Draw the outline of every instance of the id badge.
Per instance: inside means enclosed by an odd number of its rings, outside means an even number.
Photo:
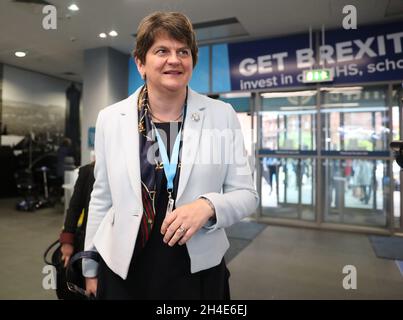
[[[174,200],[173,198],[169,198],[168,201],[166,212],[166,214],[168,214],[172,212],[173,210],[174,204]]]

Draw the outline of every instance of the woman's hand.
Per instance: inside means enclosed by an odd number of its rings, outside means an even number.
[[[61,249],[62,256],[61,258],[63,262],[64,260],[64,267],[67,267],[69,261],[71,256],[73,255],[74,251],[74,246],[70,244],[64,243],[66,244],[62,244]]]
[[[97,284],[98,280],[97,277],[92,277],[94,278],[85,278],[86,290],[86,294],[89,296],[93,295],[95,298],[97,291]]]
[[[171,246],[175,245],[179,240],[179,245],[185,244],[208,220],[214,214],[213,210],[204,199],[199,199],[191,203],[184,205],[176,209],[165,217],[161,227],[161,232],[164,236],[164,242]]]

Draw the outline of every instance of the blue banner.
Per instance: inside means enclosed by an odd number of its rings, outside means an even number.
[[[319,62],[318,66],[323,67],[323,66],[330,67],[334,70],[334,84],[354,83],[397,80],[403,80],[403,53],[402,49],[403,29],[403,23],[397,23],[385,25],[362,27],[355,30],[338,30],[326,32],[325,37],[325,45],[321,45]]]
[[[231,84],[231,90],[253,90],[288,87],[310,87],[302,82],[302,76],[303,70],[322,68],[331,68],[335,79],[327,84],[361,83],[379,81],[403,80],[403,54],[402,50],[403,28],[403,23],[394,23],[389,24],[363,27],[358,26],[358,30],[338,30],[326,31],[323,40],[321,32],[313,34],[311,43],[309,34],[307,34],[249,42],[228,44],[228,53],[230,66]],[[319,43],[314,39],[321,39]]]
[[[301,85],[302,79],[298,74],[302,73],[298,66],[297,57],[297,53],[305,48],[309,48],[310,43],[309,34],[305,35],[300,35],[256,41],[244,43],[232,43],[228,44],[228,50],[230,66],[231,82],[231,90],[257,90],[266,88],[285,87],[293,87]]]

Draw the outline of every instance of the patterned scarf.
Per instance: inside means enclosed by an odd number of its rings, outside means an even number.
[[[156,190],[155,175],[156,165],[159,166],[157,158],[155,163],[149,163],[147,156],[150,148],[154,145],[155,139],[152,128],[151,120],[148,112],[149,108],[147,87],[145,85],[141,90],[138,97],[138,119],[139,141],[140,162],[141,174],[142,195],[143,211],[143,215],[141,223],[139,235],[141,240],[141,247],[144,247],[151,233],[154,224],[155,214],[155,209],[154,202],[156,194]]]
[[[151,234],[152,229],[154,225],[155,216],[156,186],[156,170],[163,170],[163,165],[159,155],[158,146],[152,125],[149,109],[148,93],[146,85],[140,91],[137,104],[138,106],[138,119],[139,141],[140,164],[141,172],[142,197],[143,209],[143,215],[139,232],[140,247],[144,248]],[[178,172],[180,169],[180,162],[179,160],[177,171],[173,185],[177,185],[179,176]],[[186,103],[185,105],[182,124],[183,129],[186,113]],[[149,154],[158,156],[152,159],[153,162],[149,161],[148,156]],[[180,148],[181,150],[182,142],[181,140]],[[187,93],[186,95],[186,102],[187,100]]]

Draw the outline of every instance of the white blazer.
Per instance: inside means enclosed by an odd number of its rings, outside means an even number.
[[[189,88],[187,111],[184,128],[180,178],[177,192],[176,207],[189,203],[203,196],[211,200],[216,209],[216,223],[210,222],[193,235],[186,244],[190,259],[192,273],[213,267],[220,263],[229,245],[224,229],[254,212],[258,204],[258,196],[253,182],[238,118],[231,105],[199,94]],[[109,268],[122,278],[126,279],[143,213],[141,190],[141,180],[139,156],[139,143],[137,105],[139,90],[127,98],[100,111],[96,125],[95,148],[96,161],[94,173],[95,179],[89,209],[84,250],[97,250]],[[83,260],[83,274],[87,277],[96,277],[98,264],[91,260]]]

